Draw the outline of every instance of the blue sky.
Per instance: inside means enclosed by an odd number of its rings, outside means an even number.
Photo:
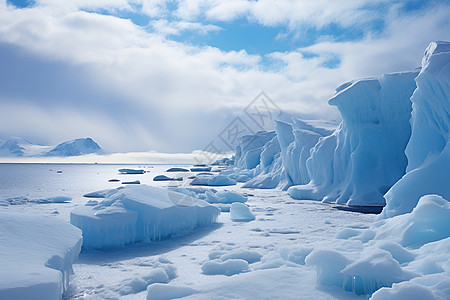
[[[110,151],[131,151],[154,150],[166,152],[186,152],[202,148],[231,122],[259,92],[264,91],[286,112],[285,118],[295,115],[312,118],[340,118],[337,110],[326,103],[336,86],[351,79],[410,69],[419,66],[424,49],[432,40],[450,40],[450,1],[389,1],[349,0],[343,1],[321,0],[261,0],[257,1],[237,0],[224,1],[212,0],[132,0],[68,0],[0,1],[0,64],[7,67],[0,69],[0,137],[21,136],[42,143],[54,143],[82,136],[91,136]]]

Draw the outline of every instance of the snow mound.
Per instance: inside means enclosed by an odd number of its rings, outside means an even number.
[[[202,272],[207,275],[223,275],[230,276],[248,271],[248,262],[242,259],[229,259],[225,261],[213,260],[205,262],[202,266]]]
[[[417,88],[411,98],[413,110],[411,119],[412,133],[405,152],[408,159],[407,174],[394,185],[385,196],[387,203],[381,217],[389,217],[410,212],[416,205],[420,197],[426,194],[438,194],[450,200],[450,186],[447,181],[450,176],[450,146],[449,142],[450,124],[450,42],[432,42],[427,49],[422,64],[422,69],[416,80]]]
[[[252,264],[261,260],[262,255],[258,252],[238,247],[232,246],[226,244],[222,244],[209,254],[209,260],[215,260],[219,259],[220,260],[225,261],[229,259],[241,259],[247,261],[248,264]]]
[[[245,204],[238,202],[236,202],[231,204],[230,213],[230,217],[232,221],[239,222],[247,222],[255,220],[255,216],[254,215]]]
[[[345,230],[337,234],[335,239],[331,241],[317,244],[312,252],[305,257],[306,265],[315,267],[317,271],[317,280],[321,285],[337,286],[348,292],[353,292],[359,295],[374,293],[375,298],[385,295],[390,297],[408,295],[405,286],[412,286],[422,295],[447,295],[441,299],[447,299],[450,285],[450,269],[448,269],[448,255],[450,248],[450,203],[438,195],[427,195],[422,197],[417,205],[411,213],[376,222],[370,228]]]
[[[118,171],[122,174],[144,174],[145,172],[145,170],[141,169],[129,169],[123,168],[125,169],[119,169]]]
[[[202,200],[169,190],[145,185],[138,186],[127,186],[121,189],[114,190],[99,204],[95,206],[86,206],[75,209],[70,215],[71,223],[83,231],[84,246],[90,248],[102,248],[119,247],[139,241],[147,242],[169,238],[181,232],[189,231],[201,226],[205,226],[215,222],[220,213],[219,209]]]
[[[167,300],[186,297],[191,295],[197,292],[196,290],[190,287],[186,286],[170,285],[164,284],[160,284],[156,283],[148,286],[147,291],[147,300]]]
[[[81,249],[82,240],[81,231],[77,228],[67,223],[53,217],[22,213],[13,213],[1,208],[0,213],[0,264],[0,299],[33,299],[38,300],[61,299],[63,293],[69,286],[69,276],[72,272],[72,264],[76,260]]]

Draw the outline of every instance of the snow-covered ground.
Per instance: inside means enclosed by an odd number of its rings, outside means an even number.
[[[226,190],[249,194],[246,202],[256,219],[249,222],[232,222],[229,212],[222,212],[217,223],[165,241],[132,244],[126,247],[106,250],[83,250],[73,267],[75,273],[71,277],[69,290],[63,295],[67,299],[145,299],[147,286],[154,283],[169,283],[174,285],[189,286],[196,291],[204,291],[197,297],[206,299],[213,293],[225,294],[246,290],[245,286],[233,287],[243,281],[252,286],[254,280],[267,279],[263,285],[278,282],[281,275],[286,288],[276,292],[281,297],[299,298],[298,289],[300,284],[304,296],[316,295],[320,298],[336,298],[343,294],[351,299],[357,296],[352,293],[343,292],[336,288],[325,289],[315,286],[315,270],[290,263],[288,266],[266,271],[256,269],[265,267],[258,258],[276,264],[285,261],[275,258],[283,248],[329,240],[346,225],[352,228],[367,228],[373,221],[375,216],[337,210],[330,205],[311,201],[292,200],[286,192],[275,190],[243,189],[240,182],[237,186],[213,187],[217,191]],[[33,197],[54,196],[71,196],[72,201],[63,203],[50,203],[42,204],[29,202],[2,208],[21,213],[32,213],[69,222],[71,210],[84,204],[93,199],[81,197],[86,193],[107,188],[120,187],[120,183],[107,181],[113,178],[129,181],[137,179],[146,184],[164,186],[181,183],[152,182],[152,178],[158,174],[168,174],[163,172],[168,166],[142,166],[148,173],[136,175],[120,175],[118,169],[124,166],[110,165],[40,165],[0,165],[4,174],[11,169],[9,183],[14,180],[16,184],[4,189],[0,192],[1,199],[16,196]],[[275,291],[265,285],[266,292],[261,288],[253,287],[254,292],[268,299]],[[206,275],[202,269],[205,264],[212,266],[215,275]],[[217,266],[217,262],[222,262],[232,259],[225,264]],[[223,274],[237,273],[232,277]],[[38,177],[44,172],[47,177]],[[57,169],[64,172],[56,174]],[[306,279],[301,281],[296,276]],[[79,178],[78,183],[73,180]]]

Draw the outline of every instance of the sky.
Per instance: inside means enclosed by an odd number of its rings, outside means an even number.
[[[213,142],[224,150],[229,150],[222,136],[237,119],[251,131],[272,128],[269,121],[262,126],[248,115],[248,108],[257,103],[268,103],[276,108],[276,118],[288,120],[292,117],[339,120],[338,110],[327,103],[335,88],[346,81],[417,68],[420,64],[424,50],[432,40],[450,40],[450,1],[388,0],[261,0],[257,1],[237,0],[224,1],[214,0],[132,0],[64,0],[10,1],[0,0],[0,138],[19,136],[41,144],[54,144],[80,137],[91,137],[105,149],[112,152],[151,151],[177,153],[205,149]]]

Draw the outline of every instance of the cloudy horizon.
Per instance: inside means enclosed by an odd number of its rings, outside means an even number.
[[[409,70],[418,67],[426,46],[433,40],[450,40],[450,1],[378,1],[376,5],[367,0],[335,1],[324,0],[308,1],[235,0],[231,1],[198,0],[178,1],[148,1],[134,0],[94,1],[72,0],[0,1],[0,137],[19,136],[43,144],[54,144],[79,137],[91,137],[107,150],[117,152],[154,151],[172,153],[187,153],[203,148],[214,139],[237,117],[245,116],[244,110],[260,92],[265,92],[281,109],[284,120],[294,116],[308,118],[339,119],[339,112],[326,103],[337,86],[346,81],[363,77],[379,76],[384,73]]]

